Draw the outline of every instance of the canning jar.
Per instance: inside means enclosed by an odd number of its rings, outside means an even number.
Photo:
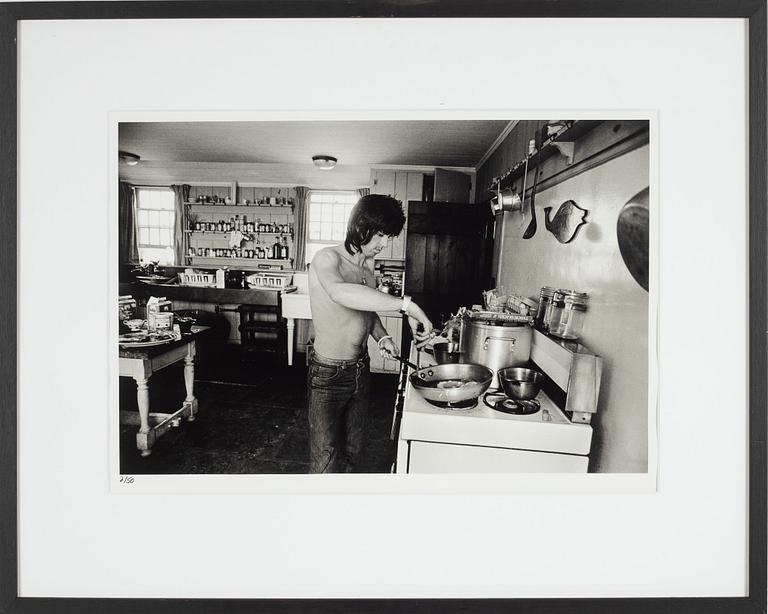
[[[555,298],[555,306],[549,332],[553,335],[563,339],[576,340],[580,338],[582,331],[587,307],[588,297],[587,293],[569,290],[559,290]]]
[[[539,299],[539,305],[534,320],[534,325],[545,330],[544,326],[545,316],[555,291],[553,287],[545,286],[541,288]]]

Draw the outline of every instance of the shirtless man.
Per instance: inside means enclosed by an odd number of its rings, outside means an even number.
[[[310,300],[315,336],[308,375],[308,408],[310,443],[310,473],[350,472],[358,470],[363,452],[363,433],[368,404],[369,364],[367,345],[369,334],[376,341],[383,355],[399,356],[397,344],[386,332],[376,311],[399,311],[406,314],[417,345],[422,346],[431,337],[432,325],[422,309],[408,297],[398,298],[375,290],[374,256],[386,247],[388,240],[401,232],[405,219],[399,201],[388,196],[368,195],[360,199],[351,212],[345,244],[321,249],[313,259],[308,275]]]

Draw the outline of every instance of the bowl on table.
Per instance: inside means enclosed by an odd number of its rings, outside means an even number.
[[[179,329],[182,335],[189,335],[192,331],[192,327],[196,322],[195,318],[189,317],[180,316],[175,318],[175,322],[179,325]]]
[[[129,319],[124,321],[125,325],[132,331],[135,332],[139,330],[144,327],[145,321],[142,319]]]

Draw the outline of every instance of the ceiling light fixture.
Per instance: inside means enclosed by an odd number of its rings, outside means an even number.
[[[337,158],[331,156],[325,155],[316,155],[312,157],[313,164],[318,168],[322,170],[331,170],[336,166],[337,162]]]
[[[131,166],[137,165],[140,160],[140,156],[135,154],[120,150],[119,152],[119,159]]]

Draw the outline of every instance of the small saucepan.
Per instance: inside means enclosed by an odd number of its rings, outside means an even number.
[[[462,362],[463,353],[457,350],[454,343],[446,342],[436,343],[432,346],[432,352],[438,364],[454,364]]]
[[[498,371],[498,377],[504,391],[509,397],[515,400],[529,400],[535,398],[539,392],[544,380],[543,374],[535,370],[519,367],[506,367]]]

